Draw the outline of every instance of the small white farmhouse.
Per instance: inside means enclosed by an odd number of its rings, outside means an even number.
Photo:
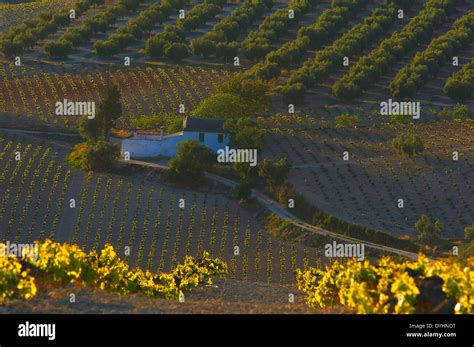
[[[228,145],[230,138],[229,134],[223,130],[224,120],[199,118],[191,117],[186,117],[183,121],[183,130],[177,133],[165,136],[161,135],[154,135],[136,133],[130,138],[123,140],[121,150],[122,154],[128,152],[131,158],[138,158],[162,156],[173,157],[176,155],[177,145],[184,140],[194,139],[210,148],[214,153]]]

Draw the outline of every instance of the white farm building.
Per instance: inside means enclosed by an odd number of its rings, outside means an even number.
[[[128,152],[131,158],[138,158],[162,156],[173,157],[176,155],[177,145],[184,140],[194,139],[205,145],[215,153],[220,149],[224,149],[229,144],[230,136],[223,128],[224,120],[199,118],[191,117],[186,117],[183,121],[183,130],[177,133],[165,136],[158,134],[150,134],[134,132],[132,137],[122,141],[122,154]]]

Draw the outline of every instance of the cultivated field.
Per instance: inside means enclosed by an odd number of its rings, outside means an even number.
[[[40,68],[32,67],[24,67],[19,71],[10,65],[0,68],[0,112],[4,112],[10,115],[9,121],[13,126],[17,121],[58,128],[71,129],[75,126],[76,117],[61,116],[55,115],[55,103],[64,99],[73,101],[78,100],[99,101],[108,84],[113,83],[120,85],[121,89],[123,106],[123,116],[119,121],[119,127],[130,129],[130,120],[146,115],[165,115],[166,113],[177,114],[181,104],[185,106],[187,112],[191,111],[199,102],[212,93],[230,76],[230,72],[203,67],[182,66],[168,67],[145,67],[127,71],[118,69],[114,71],[96,70],[88,69],[87,72],[81,72],[82,68],[70,69],[65,74],[63,69],[57,68],[57,72],[43,72]]]
[[[450,30],[454,22],[474,9],[474,3],[468,1],[461,5],[454,7],[440,26],[436,26],[432,32],[427,30],[423,38],[412,48],[408,50],[401,57],[397,57],[396,62],[390,65],[385,72],[377,77],[361,96],[354,99],[349,102],[342,102],[336,98],[332,90],[334,84],[347,74],[359,63],[361,59],[366,57],[394,34],[403,32],[407,23],[417,17],[423,8],[424,1],[413,1],[412,5],[404,12],[404,19],[396,21],[390,26],[367,42],[363,42],[351,51],[344,52],[349,59],[349,66],[335,66],[324,72],[324,78],[308,87],[308,92],[304,103],[297,105],[297,109],[303,113],[331,119],[342,112],[347,112],[361,115],[364,118],[370,118],[371,123],[379,123],[380,118],[372,117],[373,113],[378,113],[380,108],[379,104],[391,97],[389,86],[399,71],[411,62],[416,54],[424,50],[432,40],[444,34]],[[447,78],[468,62],[474,53],[474,39],[457,50],[440,65],[439,71],[427,81],[416,96],[416,100],[421,102],[422,106],[425,110],[453,105],[453,101],[443,93],[443,88]],[[282,86],[301,68],[303,64],[299,63],[289,69],[283,69],[282,74],[275,83]],[[342,36],[324,48],[329,52],[339,52],[337,47],[348,43]],[[363,16],[359,16],[347,25],[343,30],[354,30],[370,11],[366,10]],[[464,102],[474,113],[474,97]],[[308,58],[307,62],[313,59],[318,60],[314,53],[305,55],[301,62]],[[450,59],[455,56],[459,61],[459,66],[453,66]],[[276,101],[282,110],[286,109],[286,104],[280,99]],[[322,107],[328,112],[320,112]]]
[[[296,110],[318,118],[331,119],[342,112],[355,113],[371,123],[380,121],[372,115],[380,110],[379,103],[391,97],[389,87],[401,69],[412,62],[416,54],[426,49],[431,42],[450,31],[457,20],[468,15],[474,8],[472,1],[453,0],[441,6],[440,14],[434,19],[426,15],[432,12],[434,7],[420,0],[404,5],[403,19],[396,17],[392,10],[400,8],[396,0],[387,5],[367,0],[359,0],[353,9],[343,2],[332,3],[328,0],[315,0],[306,8],[302,8],[293,19],[282,26],[274,24],[282,20],[281,13],[302,6],[296,3],[272,2],[271,6],[231,33],[233,38],[226,43],[241,43],[231,49],[234,55],[222,57],[215,49],[205,58],[192,48],[194,40],[212,37],[225,22],[245,6],[241,3],[217,2],[219,10],[190,24],[180,43],[187,47],[188,55],[180,64],[165,56],[147,55],[145,48],[147,41],[163,33],[165,27],[175,27],[180,20],[176,12],[166,12],[161,20],[151,25],[141,27],[143,33],[119,45],[109,57],[98,56],[94,49],[95,42],[108,42],[119,35],[131,32],[133,26],[143,22],[143,16],[151,10],[160,11],[159,3],[152,1],[142,1],[125,15],[110,20],[99,29],[73,46],[67,57],[51,58],[45,54],[44,47],[48,43],[67,39],[68,30],[86,26],[87,21],[110,10],[111,2],[95,5],[80,15],[74,22],[58,28],[21,53],[23,67],[12,65],[12,57],[3,57],[5,65],[1,67],[2,82],[0,86],[1,111],[13,114],[26,114],[44,123],[56,126],[68,126],[72,121],[52,116],[51,103],[59,98],[85,96],[89,99],[97,99],[102,84],[110,80],[122,84],[127,110],[120,127],[129,127],[129,119],[152,113],[176,113],[179,105],[184,104],[188,112],[213,91],[234,72],[239,71],[254,77],[255,67],[277,62],[279,72],[267,78],[275,88],[293,84],[301,79],[299,75],[310,77],[314,72],[317,81],[302,79],[306,89],[304,102],[295,102]],[[401,40],[407,46],[395,60],[369,76],[370,83],[363,87],[361,95],[348,102],[335,97],[333,87],[357,68],[386,41],[412,31],[410,26],[414,23],[426,26],[417,33],[420,37],[414,45]],[[425,110],[453,105],[453,101],[442,92],[446,80],[473,56],[474,43],[472,39],[439,62],[438,67],[415,96]],[[246,46],[255,41],[257,36],[266,43],[264,53],[254,58]],[[288,104],[276,88],[273,103],[273,111],[287,112]],[[321,30],[321,37],[309,46],[300,37],[309,36],[309,30]],[[182,7],[185,12],[194,11],[199,3],[185,2]],[[329,65],[313,70],[329,57],[335,58]],[[473,110],[474,102],[472,97],[463,102]],[[131,58],[131,67],[124,67],[124,57]],[[460,66],[453,66],[450,59],[456,55]],[[234,56],[240,59],[237,67],[230,58]],[[341,63],[343,57],[348,58],[348,67]],[[277,30],[278,35],[270,35],[271,30]],[[369,26],[375,20],[378,26]]]
[[[443,236],[447,238],[462,238],[464,227],[473,223],[474,189],[474,140],[473,136],[474,126],[473,121],[445,121],[418,125],[414,131],[423,138],[427,150],[412,159],[399,156],[392,146],[391,141],[404,127],[388,125],[357,129],[319,129],[315,127],[302,131],[275,132],[266,138],[265,148],[267,157],[277,157],[283,154],[291,160],[293,167],[289,179],[303,195],[317,207],[344,220],[368,226],[398,236],[415,236],[414,224],[423,213],[434,219],[440,219],[444,225]],[[404,199],[404,209],[399,209],[397,205],[398,199]],[[453,151],[459,152],[459,161],[453,161]],[[343,161],[343,154],[346,150],[349,154],[349,161]]]
[[[55,115],[56,101],[100,101],[110,83],[118,86],[122,95],[123,115],[117,122],[117,128],[131,131],[132,121],[144,116],[187,115],[234,76],[268,82],[271,106],[266,114],[251,114],[266,132],[264,148],[258,159],[287,156],[292,165],[288,181],[314,206],[341,219],[393,235],[416,239],[415,222],[424,214],[443,223],[443,238],[461,240],[464,226],[474,224],[474,123],[474,76],[468,63],[474,55],[474,1],[470,0],[324,0],[292,1],[83,0],[81,7],[75,1],[52,1],[0,6],[0,127],[76,131],[77,117]],[[270,236],[254,207],[239,205],[223,187],[197,191],[165,185],[149,171],[126,170],[115,174],[89,174],[73,170],[64,161],[71,143],[16,135],[7,129],[0,130],[0,235],[3,240],[30,241],[49,237],[59,241],[74,242],[94,250],[109,241],[121,251],[131,246],[130,263],[155,271],[168,270],[186,255],[197,255],[205,249],[229,262],[230,278],[293,284],[295,268],[324,262],[320,250],[282,241]],[[389,99],[420,102],[421,119],[406,125],[396,125],[380,112],[380,103]],[[402,157],[392,148],[392,138],[405,131],[422,137],[426,150],[412,158]],[[472,113],[463,119],[440,119],[435,111],[461,103]],[[458,76],[468,93],[461,99],[443,90],[450,76]],[[360,116],[360,124],[342,130],[333,126],[335,117],[345,113]],[[65,10],[77,5],[77,17],[70,21]],[[185,199],[185,209],[178,207],[180,197]],[[459,161],[452,160],[454,151],[459,152]],[[342,160],[346,151],[350,160]],[[403,199],[403,209],[396,206]],[[178,112],[183,104],[186,112]]]
[[[0,188],[1,192],[0,221],[1,239],[22,242],[48,238],[62,242],[76,243],[90,249],[99,249],[107,241],[123,252],[125,246],[130,246],[130,264],[156,271],[168,270],[187,255],[200,255],[205,249],[215,256],[222,257],[230,266],[230,277],[245,280],[294,283],[294,268],[317,264],[320,250],[282,242],[268,235],[256,217],[220,192],[212,193],[203,193],[168,187],[141,172],[140,177],[129,175],[88,174],[70,169],[63,161],[70,147],[20,136],[10,136],[2,134],[0,140],[0,159],[1,165]],[[179,207],[179,201],[183,197],[185,204],[184,210]],[[15,161],[15,152],[20,152],[21,160]],[[71,199],[75,199],[75,208],[70,207]],[[235,246],[239,247],[239,255],[234,255]]]
[[[37,1],[13,4],[0,3],[0,32],[7,31],[11,26],[16,25],[38,14],[38,13],[53,10],[57,10],[63,8],[70,8],[74,1],[72,0],[40,0],[42,1]]]

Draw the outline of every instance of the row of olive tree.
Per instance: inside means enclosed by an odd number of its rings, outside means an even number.
[[[303,101],[307,89],[327,79],[330,74],[342,66],[345,57],[350,57],[370,45],[372,41],[387,31],[387,28],[391,26],[396,19],[397,7],[391,3],[380,8],[376,8],[371,15],[365,18],[364,22],[353,27],[331,45],[319,51],[314,58],[305,62],[301,68],[293,72],[286,84],[281,87],[280,91],[288,101],[295,103]]]
[[[143,0],[118,0],[117,2],[111,5],[104,11],[98,13],[91,17],[84,20],[80,26],[70,27],[57,41],[47,41],[44,45],[44,50],[47,55],[53,58],[57,58],[64,59],[79,45],[89,41],[97,33],[106,32],[110,25],[115,22],[118,18],[125,16],[128,13],[135,11]]]
[[[358,12],[368,4],[369,0],[333,0],[329,9],[323,11],[314,24],[302,27],[298,31],[296,39],[286,43],[276,50],[270,52],[266,55],[265,60],[258,63],[244,73],[247,76],[254,79],[267,80],[278,77],[283,69],[287,69],[300,63],[309,49],[318,50],[333,37],[338,34],[339,30],[345,26],[350,18],[356,16]]]
[[[428,79],[436,75],[445,64],[447,60],[451,60],[453,55],[465,47],[474,40],[474,10],[458,19],[447,33],[434,39],[424,51],[417,53],[410,64],[401,69],[390,84],[389,88],[392,96],[399,98],[413,97],[420,88],[425,84]]]
[[[185,4],[189,3],[189,0],[164,0],[157,3],[152,4],[149,8],[143,11],[135,18],[129,20],[125,26],[121,26],[117,31],[104,40],[99,40],[94,43],[94,49],[99,56],[104,57],[111,56],[120,52],[137,40],[141,39],[148,35],[153,28],[167,20],[171,14],[176,13],[177,9],[182,8]]]
[[[303,18],[304,14],[321,2],[321,0],[291,0],[287,7],[279,9],[272,14],[266,17],[259,26],[258,30],[250,32],[246,39],[243,41],[241,46],[246,57],[251,60],[260,60],[266,56],[272,49],[272,43],[276,42],[281,37],[286,34]]]
[[[145,52],[148,56],[157,58],[165,56],[176,62],[180,61],[189,55],[189,51],[187,46],[184,42],[186,36],[192,31],[203,25],[209,20],[215,17],[220,12],[225,0],[205,0],[204,2],[195,6],[174,24],[165,26],[163,31],[151,37],[146,41],[145,48]]]
[[[431,0],[425,4],[424,8],[414,17],[410,21],[401,31],[395,33],[389,38],[383,40],[379,46],[367,55],[363,57],[341,78],[333,85],[333,93],[337,98],[345,100],[351,100],[361,95],[363,91],[373,84],[377,79],[392,68],[394,63],[419,44],[431,37],[435,29],[447,21],[447,15],[455,6],[461,0]]]
[[[213,26],[212,30],[208,32],[202,37],[192,40],[190,46],[194,54],[206,57],[214,55],[219,59],[228,60],[236,56],[240,45],[237,41],[240,35],[247,32],[251,26],[257,19],[261,18],[265,11],[269,10],[273,5],[273,0],[246,0],[242,6],[233,10],[229,16]]]
[[[456,101],[463,101],[473,97],[474,93],[474,57],[469,62],[464,65],[461,69],[449,77],[446,82],[444,88],[444,93],[452,99]]]
[[[94,5],[102,4],[104,0],[77,0],[72,9],[66,9],[59,11],[51,11],[41,13],[35,17],[22,22],[22,23],[11,28],[4,34],[0,37],[0,49],[5,56],[20,55],[37,44],[40,40],[44,39],[49,35],[55,32],[60,28],[66,26],[70,21],[72,12],[77,17]]]

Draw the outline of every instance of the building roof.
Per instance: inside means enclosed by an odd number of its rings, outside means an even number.
[[[196,132],[220,133],[226,132],[223,127],[225,120],[217,119],[211,119],[191,117],[186,117],[183,122],[183,131]]]

